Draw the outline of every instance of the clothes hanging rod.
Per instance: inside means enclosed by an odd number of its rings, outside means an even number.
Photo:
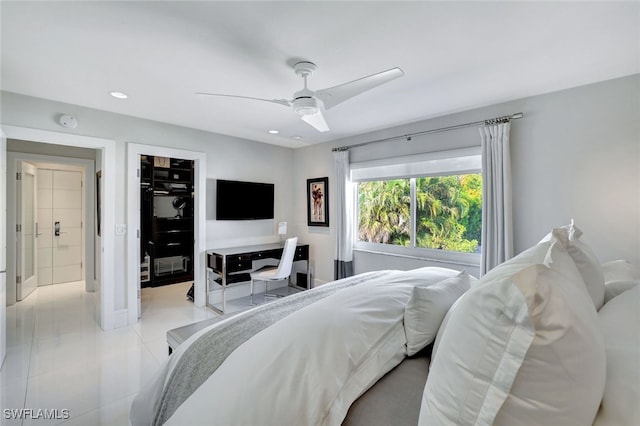
[[[488,125],[506,122],[515,119],[519,119],[524,117],[523,113],[519,112],[511,115],[498,117],[490,119],[439,128],[397,136],[380,139],[361,143],[342,147],[333,148],[332,151],[342,151],[371,144],[388,141],[399,139],[404,139],[407,141],[411,141],[412,137],[422,135],[442,132],[476,126],[481,125]]]

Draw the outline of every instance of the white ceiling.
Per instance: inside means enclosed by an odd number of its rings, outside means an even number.
[[[633,2],[368,2],[237,2],[96,2],[19,2],[1,1],[0,5],[1,25],[1,89],[8,91],[289,147],[303,146],[500,102],[615,78],[640,72],[640,2]],[[319,69],[310,79],[310,89],[326,88],[397,66],[404,70],[404,76],[350,100],[324,113],[331,130],[321,134],[299,119],[293,111],[277,104],[240,99],[195,96],[195,92],[217,92],[272,99],[289,98],[302,87],[302,80],[294,74],[291,65],[301,58],[316,63]],[[107,94],[115,89],[130,94],[129,100],[117,100]],[[278,136],[267,133],[269,129],[280,130]]]

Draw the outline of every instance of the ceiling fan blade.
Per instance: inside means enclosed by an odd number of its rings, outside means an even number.
[[[196,92],[197,95],[216,96],[223,97],[227,97],[247,99],[262,101],[279,104],[285,106],[291,106],[291,102],[287,100],[283,99],[268,99],[251,97],[234,95],[222,94],[209,93],[203,92]]]
[[[329,88],[316,91],[314,95],[323,102],[325,109],[329,109],[353,97],[404,75],[404,72],[398,67],[374,74],[346,83]]]
[[[307,115],[301,116],[302,120],[309,124],[317,130],[323,132],[329,131],[329,128],[323,116],[321,111],[319,111],[314,114]]]

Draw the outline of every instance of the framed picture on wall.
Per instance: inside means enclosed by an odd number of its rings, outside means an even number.
[[[308,226],[316,226],[329,227],[329,205],[328,182],[328,177],[322,177],[324,178],[307,179],[307,210]]]

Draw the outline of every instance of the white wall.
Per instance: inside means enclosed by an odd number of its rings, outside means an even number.
[[[295,150],[295,165],[296,221],[301,224],[306,223],[304,184],[309,177],[329,176],[331,191],[336,183],[331,148],[485,119],[520,112],[524,112],[525,118],[512,121],[511,137],[513,182],[515,250],[519,252],[534,244],[552,228],[567,224],[572,217],[584,232],[584,240],[594,248],[601,261],[624,258],[640,266],[640,74],[609,81],[504,103],[379,131],[330,143]],[[354,159],[361,161],[382,156],[396,156],[418,151],[438,150],[448,147],[468,146],[479,143],[478,130],[473,128],[416,137],[411,142],[397,141],[372,145],[358,149]],[[301,225],[298,234],[309,241],[316,265],[315,274],[316,284],[333,279],[334,229],[333,224],[330,229],[321,231]],[[405,269],[426,265],[422,262],[357,252],[353,255],[355,272],[389,268]],[[335,216],[333,198],[330,194],[330,218]]]
[[[207,221],[207,247],[216,247],[239,244],[277,241],[276,225],[278,221],[290,221],[291,207],[293,201],[291,188],[292,176],[290,168],[293,161],[293,151],[289,149],[192,129],[56,102],[5,92],[1,92],[2,124],[111,139],[116,141],[116,159],[123,171],[116,176],[116,200],[103,200],[103,207],[115,209],[116,223],[126,224],[126,144],[130,142],[204,152],[207,158],[206,174],[208,179],[222,178],[227,179],[250,180],[275,183],[276,193],[276,216],[274,220],[245,223]],[[126,282],[125,278],[126,236],[117,236],[115,250],[117,255],[115,269],[115,310],[126,309]],[[56,118],[61,112],[76,115],[79,124],[76,129],[65,129],[56,124]]]
[[[91,160],[95,161],[97,156],[100,151],[93,149],[83,148],[72,146],[64,146],[27,141],[10,139],[7,142],[6,150],[12,152],[16,152],[40,155],[52,156]]]

